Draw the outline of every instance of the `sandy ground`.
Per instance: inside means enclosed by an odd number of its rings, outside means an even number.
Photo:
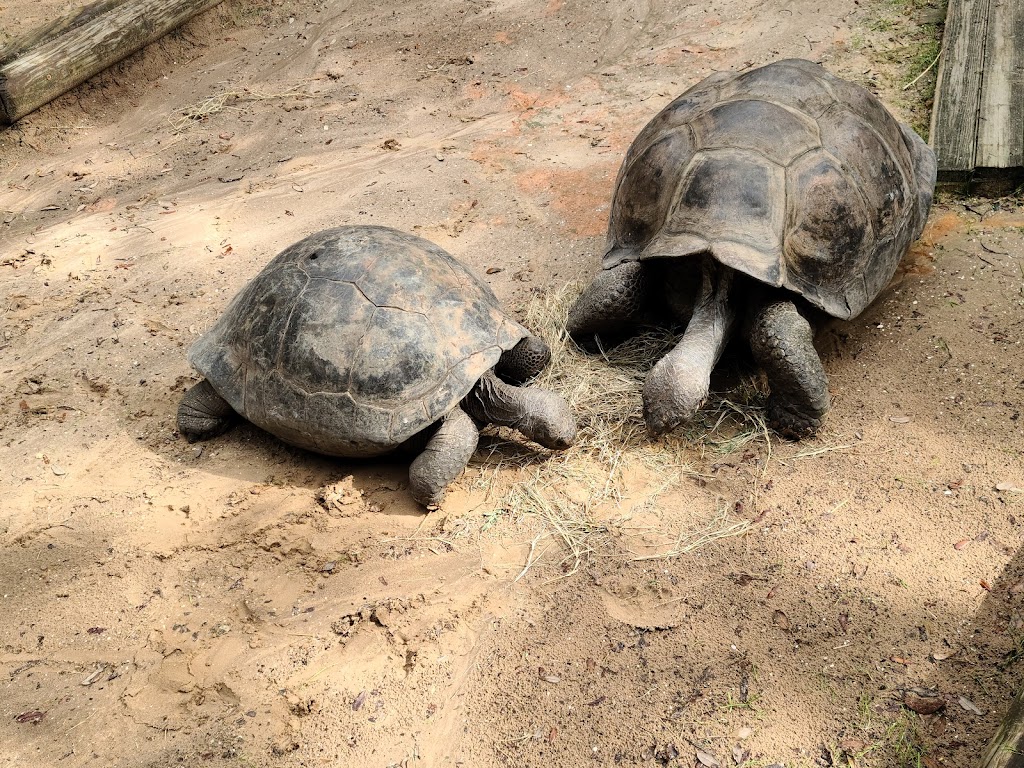
[[[21,766],[752,766],[967,766],[975,763],[1020,682],[1023,559],[1024,213],[1015,201],[942,200],[894,283],[863,316],[819,334],[834,405],[821,435],[798,445],[750,432],[750,410],[715,425],[729,403],[720,396],[702,424],[669,442],[596,456],[585,445],[557,458],[492,435],[440,511],[425,516],[407,497],[403,463],[343,463],[299,452],[245,425],[199,448],[176,436],[174,415],[181,392],[195,380],[184,353],[240,286],[280,249],[308,233],[339,223],[385,223],[429,237],[478,270],[519,317],[597,269],[616,166],[634,134],[670,98],[709,73],[800,55],[874,88],[901,118],[925,123],[906,41],[935,33],[936,9],[920,5],[910,15],[861,0],[720,0],[709,5],[666,0],[496,0],[393,3],[231,0],[0,134],[0,597],[0,765]],[[4,38],[44,22],[65,4],[0,0]],[[919,714],[906,706],[909,688],[937,690],[938,714]],[[746,374],[715,383],[726,398]]]

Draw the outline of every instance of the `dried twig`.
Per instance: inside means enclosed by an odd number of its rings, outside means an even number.
[[[915,84],[928,72],[937,64],[942,54],[942,49],[941,46],[939,52],[929,66],[925,69],[911,81],[904,85],[902,90],[906,91]]]
[[[180,132],[194,122],[199,121],[218,113],[238,102],[245,101],[260,101],[293,97],[300,97],[304,95],[299,84],[285,91],[276,93],[269,93],[254,89],[244,88],[238,91],[226,91],[209,97],[183,110],[178,118],[167,117],[174,132]]]

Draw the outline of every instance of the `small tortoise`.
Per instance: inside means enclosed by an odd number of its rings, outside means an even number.
[[[293,445],[324,454],[343,457],[372,457],[405,448],[421,451],[410,468],[410,493],[423,505],[439,504],[448,485],[463,471],[478,442],[479,423],[510,426],[549,449],[566,449],[576,438],[576,426],[565,400],[550,391],[519,387],[540,372],[550,359],[549,347],[504,312],[490,288],[445,251],[426,240],[385,227],[345,226],[316,233],[283,250],[236,296],[215,326],[189,349],[189,362],[206,378],[185,393],[178,410],[178,429],[190,442],[213,437],[229,427],[236,414]]]
[[[907,126],[897,122],[868,90],[835,77],[808,60],[784,60],[738,74],[718,73],[693,86],[654,117],[632,143],[620,169],[613,198],[603,269],[571,308],[566,329],[581,345],[592,345],[595,336],[615,339],[665,308],[688,324],[680,343],[653,367],[644,386],[644,416],[652,437],[670,430],[694,416],[708,395],[710,374],[734,329],[747,339],[754,357],[766,373],[771,392],[768,407],[769,420],[778,433],[797,438],[815,433],[829,405],[827,381],[806,316],[816,310],[847,320],[864,310],[887,284],[912,241],[921,233],[931,204],[937,168],[932,150]]]

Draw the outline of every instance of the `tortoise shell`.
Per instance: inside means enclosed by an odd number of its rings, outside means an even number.
[[[345,226],[316,233],[285,249],[240,291],[214,326],[189,349],[189,362],[241,416],[289,443],[325,454],[349,457],[373,456],[389,451],[443,417],[467,395],[478,379],[528,332],[507,315],[488,286],[444,250],[426,240],[385,227]]]
[[[718,261],[769,285],[789,289],[835,317],[847,319],[862,311],[888,282],[911,241],[922,232],[936,179],[934,155],[910,129],[896,121],[873,95],[861,87],[832,76],[817,64],[802,60],[784,60],[738,74],[718,73],[692,87],[655,116],[634,140],[621,167],[614,192],[604,266],[607,270],[628,261],[710,254]]]

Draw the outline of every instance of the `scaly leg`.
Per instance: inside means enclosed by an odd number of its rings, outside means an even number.
[[[709,393],[711,373],[718,361],[732,333],[736,318],[736,313],[730,294],[734,274],[731,269],[723,267],[709,258],[702,265],[701,284],[689,322],[682,338],[675,347],[658,362],[647,376],[643,391],[644,415],[649,434],[654,437],[670,431],[693,417],[704,403]]]
[[[576,439],[577,431],[575,420],[565,399],[553,392],[538,388],[513,386],[505,383],[490,371],[483,375],[468,395],[463,399],[462,408],[481,424],[492,424],[516,429],[530,439],[552,450],[562,450],[571,446]]]
[[[205,379],[189,389],[182,398],[177,413],[177,422],[178,430],[190,443],[215,437],[231,427],[237,415],[231,407],[214,389]]]
[[[570,336],[582,346],[592,346],[594,337],[610,333],[614,339],[628,335],[629,331],[643,319],[649,304],[649,279],[643,265],[638,262],[626,262],[611,269],[601,271],[577,299],[569,310],[566,328]]]
[[[478,443],[479,431],[472,419],[461,408],[457,407],[445,416],[440,426],[428,442],[422,453],[412,462],[409,473],[411,494],[418,503],[430,507],[438,505],[442,500],[448,487],[464,470]]]
[[[829,406],[828,382],[821,361],[813,345],[813,334],[809,323],[798,311],[793,302],[767,300],[760,306],[755,308],[749,317],[747,332],[752,353],[767,375],[770,390],[768,413],[771,426],[782,435],[796,439],[813,435],[818,429]]]

